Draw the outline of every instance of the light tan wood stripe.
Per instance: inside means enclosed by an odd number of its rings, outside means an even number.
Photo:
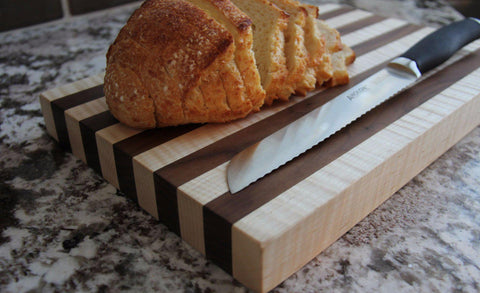
[[[96,133],[96,138],[98,149],[101,169],[103,177],[110,183],[118,189],[120,189],[116,170],[114,154],[113,145],[118,142],[142,132],[142,130],[134,129],[126,126],[120,123],[109,126],[101,130]]]
[[[177,193],[181,234],[183,239],[202,253],[205,251],[203,230],[198,230],[203,224],[203,206],[206,200],[210,201],[214,199],[228,191],[228,186],[225,179],[226,169],[226,164],[223,164],[179,187]],[[352,71],[351,76],[353,77],[374,67],[397,55],[397,51],[403,52],[409,47],[402,38],[386,46],[375,51],[379,57],[374,54],[366,54],[359,57],[355,62],[362,64],[358,69]],[[425,29],[410,35],[403,38],[413,43],[429,33],[432,29]],[[392,46],[400,46],[400,48],[394,51],[390,50]],[[207,180],[207,178],[213,178],[216,180]],[[182,207],[188,207],[185,211]],[[186,228],[188,227],[196,227],[194,228]]]
[[[258,254],[258,249],[262,248],[264,259],[249,259],[265,270],[256,275],[267,276],[262,286],[268,290],[302,266],[343,234],[462,137],[480,123],[480,85],[475,93],[465,94],[465,103],[459,104],[454,100],[444,103],[448,98],[443,92],[437,95],[314,174],[242,219],[234,225],[232,232],[234,275],[241,282],[246,268],[241,266],[246,262],[241,258],[251,254],[237,244],[253,247],[253,255]],[[419,125],[406,136],[398,136],[398,129],[412,126]],[[363,157],[374,148],[381,159]],[[451,87],[462,86],[473,77],[467,76]],[[340,212],[349,216],[341,217],[333,215]],[[438,137],[444,137],[442,144],[438,144]],[[291,239],[308,239],[304,241],[291,241]],[[339,219],[332,223],[331,218]],[[287,268],[283,272],[279,267]],[[474,75],[480,73],[479,68]],[[358,167],[352,169],[352,164]],[[383,180],[390,180],[388,184]],[[253,280],[258,283],[263,281]]]
[[[338,28],[359,20],[369,17],[373,16],[373,14],[369,12],[362,10],[354,10],[354,11],[342,14],[342,15],[325,20],[327,24],[333,28]]]
[[[371,69],[370,64],[379,64],[401,54],[414,43],[434,30],[433,28],[424,28],[409,35],[387,45],[379,48],[368,53],[359,58],[348,68],[349,74],[353,76],[358,74],[363,71],[366,67]]]
[[[69,109],[65,113],[65,118],[69,136],[72,152],[76,157],[81,159],[83,162],[87,163],[84,147],[83,145],[79,122],[84,119],[108,110],[104,97],[97,99],[80,105]]]
[[[216,125],[210,124],[197,129],[134,157],[133,162],[134,176],[136,185],[138,201],[140,206],[158,217],[157,211],[153,211],[156,205],[155,194],[155,189],[152,172],[161,168],[216,141],[272,115],[297,102],[299,98],[292,98],[290,103],[280,104],[270,107],[241,120],[230,123],[227,125]],[[318,93],[312,91],[309,96]],[[348,24],[347,20],[345,20],[344,24]],[[351,22],[356,21],[353,18]],[[333,8],[333,6],[327,6]]]
[[[111,126],[113,131],[120,131],[120,135],[114,134],[111,130],[100,131],[97,135],[100,145],[102,145],[101,150],[106,152],[106,157],[100,156],[102,170],[104,169],[107,171],[101,172],[109,178],[105,178],[118,188],[118,180],[116,177],[116,173],[115,164],[113,158],[113,153],[109,150],[113,147],[108,144],[113,144],[139,133],[138,131],[133,131],[127,127],[123,127],[120,122],[117,126]],[[98,85],[103,83],[105,73],[104,72],[97,75],[69,84],[48,91],[42,94],[49,98],[46,100],[53,100],[92,86]],[[337,4],[325,4],[317,6],[323,13],[330,12],[341,8],[344,6]],[[49,115],[47,119],[53,126],[53,115]],[[48,107],[45,107],[47,112],[52,110]],[[118,136],[118,138],[111,137],[113,135]],[[56,132],[52,134],[56,136]],[[42,107],[42,112],[45,112]]]
[[[320,5],[318,6],[319,10],[319,13],[326,13],[334,11],[339,9],[343,7],[342,5],[331,3],[327,4]]]
[[[60,98],[70,95],[88,88],[103,84],[104,76],[104,71],[102,73],[82,79],[53,89],[45,91],[40,95],[49,101],[53,101]]]
[[[367,41],[376,37],[380,35],[401,27],[407,24],[407,22],[401,20],[393,19],[387,19],[380,22],[371,25],[349,34],[342,36],[342,42],[347,45],[351,47]]]
[[[55,140],[59,141],[59,139],[55,125],[51,104],[55,100],[59,99],[87,88],[93,87],[102,84],[104,77],[103,71],[102,73],[92,76],[86,78],[75,82],[46,91],[40,94],[40,99],[41,109],[43,114],[46,127],[47,131]]]
[[[103,83],[104,73],[102,73],[62,86],[46,91],[40,94],[40,99],[41,109],[43,114],[46,127],[47,131],[55,140],[59,140],[55,125],[53,114],[51,106],[51,102],[58,99],[77,92],[84,89],[91,87],[96,86]]]
[[[57,141],[59,140],[55,125],[54,120],[53,114],[50,101],[46,98],[41,95],[40,100],[41,110],[44,117],[45,126],[46,126],[47,133],[51,136]]]
[[[212,200],[225,193],[228,188],[225,178],[228,162],[227,162],[207,172],[178,188],[177,195],[180,228],[182,239],[188,243],[205,256],[205,246],[203,232],[203,206]]]

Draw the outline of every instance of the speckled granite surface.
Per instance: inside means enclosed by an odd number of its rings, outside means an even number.
[[[134,204],[128,201],[98,175],[70,154],[63,151],[46,133],[37,95],[44,90],[100,72],[103,68],[105,50],[134,8],[129,6],[38,27],[0,34],[0,292],[64,292],[68,291],[113,292],[123,291],[140,292],[245,292],[249,291],[199,254]],[[324,291],[347,292],[397,291],[418,292],[479,292],[480,283],[480,126],[335,243],[276,288],[274,292],[313,292]],[[388,16],[396,16],[417,23],[438,25],[461,17],[443,1],[380,1],[341,1]]]

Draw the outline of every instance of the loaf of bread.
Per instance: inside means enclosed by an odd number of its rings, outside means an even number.
[[[317,19],[318,9],[313,6],[301,4],[294,0],[147,0],[133,13],[108,50],[104,89],[107,103],[112,114],[121,122],[134,128],[151,128],[192,123],[225,122],[235,120],[257,111],[265,104],[270,105],[277,99],[286,100],[294,93],[303,94],[322,84],[333,86],[348,82],[346,66],[354,61],[354,51],[341,43],[338,32]]]

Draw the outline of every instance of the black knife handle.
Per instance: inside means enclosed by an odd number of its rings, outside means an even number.
[[[480,20],[472,18],[468,18],[445,26],[425,37],[404,53],[399,57],[404,57],[409,59],[415,61],[421,73],[425,73],[430,70],[441,64],[451,57],[453,54],[464,46],[480,37]]]

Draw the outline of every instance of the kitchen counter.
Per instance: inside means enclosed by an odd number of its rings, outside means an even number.
[[[131,291],[136,292],[249,292],[243,286],[126,198],[86,165],[61,148],[47,135],[38,99],[42,91],[101,72],[104,68],[106,50],[137,4],[125,6],[57,22],[0,34],[0,292],[98,291],[103,292]],[[274,292],[362,291],[455,292],[479,292],[480,282],[480,126],[473,131],[332,245],[276,288]],[[417,24],[440,26],[462,17],[443,1],[356,0],[343,2],[386,16],[401,18]],[[324,1],[305,1],[318,4]]]

